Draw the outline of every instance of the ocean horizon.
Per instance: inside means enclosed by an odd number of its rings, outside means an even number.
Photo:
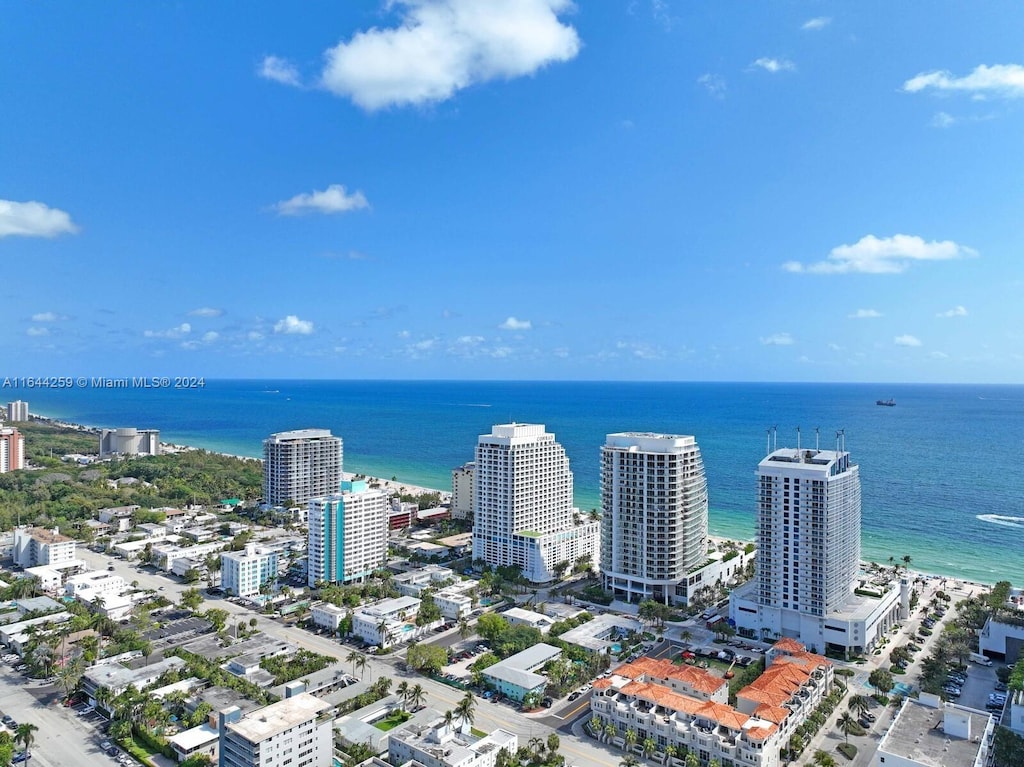
[[[694,435],[701,448],[709,487],[711,533],[728,538],[753,539],[757,464],[767,451],[772,428],[778,447],[834,447],[840,429],[853,460],[860,466],[862,489],[862,558],[886,564],[910,554],[913,569],[985,583],[1005,579],[1024,584],[1024,477],[1017,469],[1017,456],[1024,444],[1024,385],[492,381],[341,381],[274,379],[207,380],[200,389],[39,389],[10,392],[8,399],[24,398],[34,414],[100,428],[133,426],[160,429],[162,441],[250,457],[261,457],[263,439],[271,433],[299,428],[327,428],[344,440],[345,470],[450,490],[452,468],[472,459],[476,440],[498,422],[543,422],[565,448],[575,477],[575,504],[585,510],[599,507],[599,452],[608,432],[649,431]],[[895,407],[878,407],[875,402],[893,398]]]

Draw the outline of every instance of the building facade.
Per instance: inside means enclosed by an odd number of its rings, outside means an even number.
[[[852,462],[840,432],[835,449],[775,449],[758,464],[757,547],[754,579],[730,594],[730,616],[740,633],[766,639],[791,636],[817,651],[832,650],[854,655],[871,649],[879,637],[900,619],[900,591],[897,582],[868,587],[860,573],[861,488],[858,466]]]
[[[404,596],[383,600],[357,609],[353,614],[352,632],[361,638],[368,644],[386,648],[416,639],[428,631],[433,626],[416,626],[416,618],[422,601],[413,597]]]
[[[60,534],[56,527],[52,530],[32,527],[21,527],[14,530],[14,540],[12,555],[14,562],[24,568],[43,566],[58,566],[74,562],[76,558],[76,542],[71,538]]]
[[[228,594],[246,598],[259,595],[264,584],[271,584],[276,580],[279,570],[279,553],[277,549],[248,544],[243,551],[226,552],[221,554],[221,585]]]
[[[29,406],[26,401],[16,400],[7,404],[7,420],[10,422],[25,422],[29,421]]]
[[[301,506],[306,505],[310,499],[332,495],[338,492],[342,481],[343,453],[342,438],[334,436],[327,429],[304,429],[273,434],[263,443],[264,463],[264,503],[275,506],[289,502]]]
[[[25,468],[24,437],[16,428],[9,427],[0,429],[0,474]]]
[[[307,582],[311,587],[319,582],[332,583],[346,583],[365,580],[387,560],[388,498],[386,492],[369,488],[367,482],[362,480],[342,483],[342,492],[310,500],[308,513]]]
[[[451,512],[453,519],[472,519],[474,498],[475,462],[468,462],[452,470],[452,489]]]
[[[138,429],[132,427],[113,429],[103,429],[100,434],[99,443],[100,459],[122,456],[144,456],[160,454],[160,447],[159,430],[153,429]]]
[[[499,729],[483,737],[474,736],[466,723],[446,723],[442,716],[425,725],[392,731],[388,740],[388,753],[390,765],[405,765],[410,763],[424,767],[495,767],[499,753],[504,750],[509,756],[514,755],[518,747],[518,737],[514,733]]]
[[[307,693],[300,693],[244,715],[237,706],[221,711],[218,719],[219,741],[219,767],[324,767],[331,764],[333,753],[333,709],[331,705]]]
[[[601,452],[602,539],[601,552],[601,570],[605,589],[614,592],[618,598],[631,602],[653,599],[671,605],[679,596],[685,600],[687,572],[705,562],[708,554],[708,493],[701,452],[693,436],[628,432],[608,435]]]
[[[476,452],[474,479],[473,559],[482,559],[492,566],[513,566],[521,569],[526,578],[534,582],[546,582],[554,579],[559,564],[575,565],[582,560],[597,565],[600,548],[600,523],[584,521],[573,507],[573,477],[565,451],[542,424],[514,424],[494,425],[491,434],[479,436]]]

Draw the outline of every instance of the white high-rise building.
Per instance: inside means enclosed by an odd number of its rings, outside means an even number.
[[[25,422],[29,421],[29,404],[25,401],[17,400],[8,403],[7,410],[7,420],[10,422]]]
[[[685,599],[685,581],[688,571],[706,561],[708,554],[708,492],[700,450],[693,436],[627,432],[608,435],[601,452],[602,531],[601,568],[605,588],[629,602],[654,599],[665,604],[673,603],[677,594]]]
[[[476,452],[474,483],[473,558],[485,560],[491,566],[519,566],[526,578],[534,582],[551,581],[562,562],[571,567],[583,561],[596,566],[600,549],[600,522],[584,521],[573,507],[573,477],[565,451],[542,424],[514,424],[494,425],[491,434],[479,436]]]
[[[341,438],[333,436],[328,429],[303,429],[273,434],[263,442],[264,462],[264,481],[263,485],[264,503],[277,506],[289,501],[300,506],[307,504],[310,499],[332,495],[338,492],[341,484],[343,460],[343,443]]]
[[[456,519],[472,519],[474,496],[475,462],[469,462],[452,470],[452,485],[451,516]]]
[[[250,542],[243,551],[225,552],[221,554],[221,585],[228,594],[241,597],[250,597],[258,595],[262,586],[266,583],[273,582],[279,572],[279,550],[271,548],[262,547]]]
[[[758,464],[757,535],[756,575],[752,581],[731,592],[730,615],[738,629],[752,631],[762,638],[792,637],[818,652],[828,648],[849,653],[865,651],[900,618],[899,583],[893,582],[869,584],[860,569],[861,495],[859,467],[852,462],[840,433],[835,450],[789,448],[773,450]]]
[[[160,448],[159,429],[139,429],[132,427],[101,430],[99,444],[100,459],[121,456],[143,456],[160,454]]]
[[[342,492],[309,501],[308,525],[308,559],[307,580],[310,587],[321,581],[329,583],[345,583],[364,580],[387,561],[388,497],[386,491],[370,489],[366,481],[342,482]]]

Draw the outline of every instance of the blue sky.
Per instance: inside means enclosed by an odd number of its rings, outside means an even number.
[[[775,2],[740,4],[675,0],[353,0],[289,4],[8,2],[0,32],[0,254],[3,264],[0,353],[4,375],[188,375],[244,377],[1020,382],[1024,376],[1023,258],[1024,11],[1018,3]]]

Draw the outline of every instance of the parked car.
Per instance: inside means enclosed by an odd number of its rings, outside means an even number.
[[[1008,687],[1006,683],[1001,682],[997,682],[995,686],[996,691],[1004,692],[1008,691]]]
[[[578,691],[573,691],[568,697],[568,701],[574,701],[580,697],[581,693]]]

